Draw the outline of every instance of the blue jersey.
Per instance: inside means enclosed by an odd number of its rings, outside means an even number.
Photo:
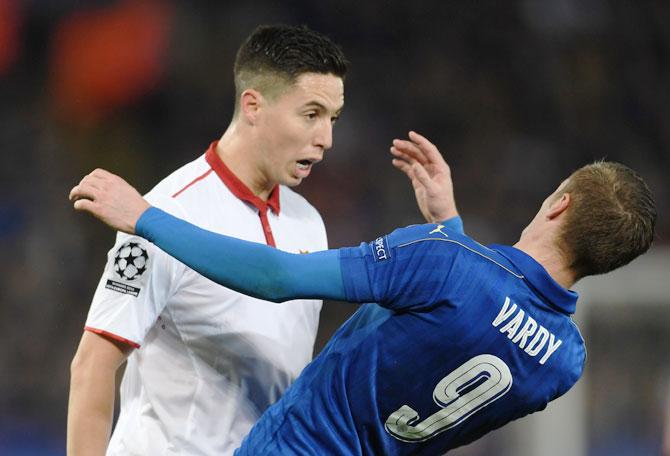
[[[510,246],[483,246],[463,234],[432,223],[404,228],[355,248],[339,249],[339,259],[347,301],[379,303],[363,305],[336,333],[316,359],[308,365],[282,398],[266,411],[235,454],[242,455],[334,454],[435,455],[468,443],[510,421],[545,408],[548,402],[565,393],[581,376],[585,359],[584,343],[572,319],[578,295],[559,286],[533,258]]]
[[[408,454],[436,455],[472,441],[514,419],[544,408],[548,402],[566,392],[580,377],[585,357],[583,341],[570,317],[575,310],[577,295],[559,286],[535,259],[510,246],[484,247],[463,234],[459,217],[439,225],[418,225],[402,229],[355,248],[296,255],[205,231],[152,207],[137,220],[137,232],[200,273],[221,284],[260,298],[280,301],[303,297],[317,297],[379,303],[363,305],[336,333],[318,357],[308,365],[286,394],[266,411],[237,451],[239,455]]]

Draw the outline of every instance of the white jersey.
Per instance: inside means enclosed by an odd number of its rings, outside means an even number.
[[[220,286],[198,274],[141,238],[119,234],[95,294],[85,329],[129,344],[136,348],[129,357],[121,387],[120,415],[107,450],[107,455],[230,455],[267,407],[275,402],[311,359],[321,305],[319,300],[300,300],[279,304],[258,300]],[[325,229],[318,212],[302,197],[286,187],[277,187],[266,204],[251,193],[225,166],[215,152],[215,142],[206,154],[181,168],[158,184],[146,197],[151,204],[208,230],[255,242],[267,243],[292,253],[327,249]]]

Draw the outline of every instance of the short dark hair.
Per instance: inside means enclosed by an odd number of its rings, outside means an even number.
[[[304,26],[272,25],[263,25],[256,28],[239,48],[235,60],[234,71],[236,94],[236,112],[242,92],[249,88],[254,88],[269,96],[285,87],[292,84],[303,73],[331,74],[344,79],[348,68],[348,63],[341,49],[326,36]]]
[[[657,213],[653,195],[644,180],[632,169],[622,164],[614,162],[600,161],[580,168],[569,177],[561,194],[570,193],[571,204],[559,238],[559,245],[568,258],[571,268],[576,275],[576,280],[589,275],[603,274],[625,265],[649,249],[653,240]]]

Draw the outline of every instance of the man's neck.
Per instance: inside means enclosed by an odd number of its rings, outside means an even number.
[[[216,152],[219,157],[233,174],[243,183],[247,186],[252,193],[266,202],[277,183],[269,181],[263,170],[259,155],[256,151],[253,140],[244,139],[234,123],[228,128],[219,141],[216,147]]]
[[[554,281],[566,289],[570,289],[576,282],[574,272],[568,266],[564,257],[558,249],[552,246],[545,245],[541,242],[535,242],[522,238],[513,246],[530,256],[536,261],[541,264]]]

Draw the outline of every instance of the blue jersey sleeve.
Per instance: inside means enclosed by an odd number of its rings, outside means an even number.
[[[444,228],[445,232],[449,232],[449,231],[463,235],[464,233],[464,229],[463,222],[460,216],[456,216],[442,222],[441,224]]]
[[[261,244],[249,242],[207,231],[152,206],[143,213],[136,225],[136,233],[150,241],[167,253],[209,279],[244,294],[266,300],[277,302],[302,298],[313,298],[346,300],[337,250],[330,250],[305,254],[291,254]]]
[[[463,228],[459,216],[437,225],[418,225],[400,230],[357,248],[349,248],[304,254],[291,254],[260,244],[241,240],[205,230],[156,208],[152,207],[143,213],[136,225],[136,233],[150,241],[167,253],[209,279],[239,292],[262,299],[277,302],[302,298],[315,298],[379,303],[398,308],[430,301],[430,296],[423,295],[434,293],[437,286],[443,286],[445,257],[435,253],[430,245],[420,243],[430,237],[438,239]],[[421,282],[421,277],[429,279],[435,283]],[[387,256],[397,261],[384,262]],[[407,249],[401,249],[411,244],[417,244]]]
[[[432,306],[442,297],[453,267],[455,257],[461,249],[457,247],[465,237],[462,232],[462,222],[459,216],[439,224],[416,225],[396,230],[389,235],[380,237],[369,243],[362,243],[359,247],[340,249],[340,262],[346,296],[346,300],[356,302],[376,302],[385,307],[396,310]]]

